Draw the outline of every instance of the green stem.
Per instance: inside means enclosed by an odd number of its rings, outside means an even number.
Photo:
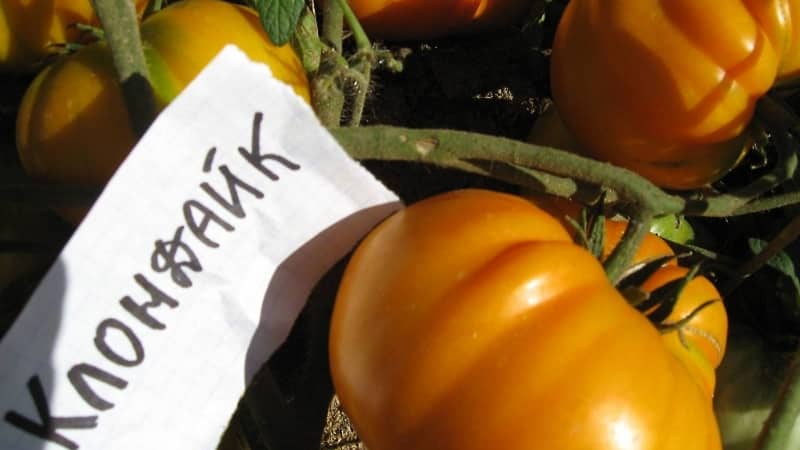
[[[94,8],[102,24],[108,44],[113,54],[113,58],[122,92],[128,111],[132,129],[137,136],[141,136],[145,132],[156,115],[155,100],[141,41],[138,25],[138,20],[133,1],[129,0],[93,0]]]
[[[346,22],[352,33],[357,46],[360,49],[368,49],[372,47],[370,41],[357,18],[346,0],[336,0],[340,7]]]
[[[342,128],[330,131],[354,159],[369,159],[424,162],[441,165],[456,160],[476,160],[495,161],[538,170],[588,183],[606,187],[616,192],[620,198],[656,214],[680,213],[686,205],[686,200],[679,196],[667,194],[647,180],[628,170],[560,150],[531,144],[506,138],[454,130],[412,129],[386,126],[371,126],[356,128]]]
[[[786,450],[790,448],[790,443],[798,417],[800,417],[800,351],[797,351],[788,371],[788,374],[778,398],[771,412],[762,429],[754,450]]]
[[[757,211],[750,204],[754,199],[793,178],[798,166],[798,153],[793,147],[796,141],[792,137],[788,131],[778,131],[774,135],[778,158],[774,169],[753,182],[749,185],[735,191],[725,194],[714,196],[713,200],[709,200],[703,213],[704,216],[715,217],[739,215]],[[763,208],[767,204],[755,205],[759,208]]]
[[[355,92],[352,102],[352,110],[349,122],[349,126],[356,127],[360,125],[367,97],[372,70],[370,62],[364,62],[357,65],[354,69],[347,71],[346,79],[353,81],[351,85]]]
[[[800,237],[800,216],[795,216],[769,243],[764,249],[739,268],[728,284],[721,290],[724,292],[723,296],[727,296],[731,292],[742,282],[765,265],[776,255]]]
[[[323,19],[322,26],[322,39],[337,53],[342,54],[343,30],[343,14],[338,0],[324,0],[322,3],[322,15]]]
[[[607,275],[613,284],[616,284],[620,277],[629,266],[630,262],[635,254],[644,238],[649,231],[653,216],[649,211],[643,210],[631,219],[621,239],[604,263],[604,265]]]
[[[792,191],[767,197],[762,199],[757,199],[743,205],[735,209],[728,215],[732,216],[750,214],[781,208],[786,206],[800,204],[800,191]]]

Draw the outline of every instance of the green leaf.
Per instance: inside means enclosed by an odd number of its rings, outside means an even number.
[[[795,293],[800,293],[800,281],[798,278],[795,266],[790,256],[786,252],[782,251],[771,258],[767,263],[768,266],[776,270],[790,279],[795,289]],[[748,245],[753,254],[758,254],[764,250],[767,246],[769,242],[756,238],[748,238]]]
[[[287,43],[294,32],[305,4],[305,0],[254,0],[254,5],[260,17],[262,25],[265,30],[275,45],[283,45]]]

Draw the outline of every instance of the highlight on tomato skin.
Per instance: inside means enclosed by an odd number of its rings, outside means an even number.
[[[608,280],[599,262],[581,247],[573,244],[566,228],[552,215],[522,198],[496,192],[468,189],[435,196],[414,204],[386,220],[363,240],[348,263],[334,306],[329,342],[331,373],[341,403],[367,447],[374,450],[474,450],[490,448],[540,448],[570,450],[577,448],[687,450],[721,450],[720,438],[709,394],[651,323],[627,303]]]
[[[47,182],[104,185],[137,142],[130,128],[127,111],[119,88],[111,54],[105,43],[98,42],[60,59],[40,72],[25,92],[18,111],[16,127],[17,151],[26,173],[34,179]],[[253,60],[267,64],[276,78],[287,83],[308,103],[310,95],[308,82],[301,62],[289,45],[278,47],[272,44],[261,26],[257,13],[252,9],[219,0],[181,0],[146,18],[141,27],[144,50],[153,83],[158,108],[163,109],[226,44],[234,43]],[[72,223],[79,222],[85,211],[79,209],[59,211]]]
[[[749,126],[757,100],[773,85],[779,76],[787,76],[796,70],[796,47],[800,31],[797,0],[754,1],[750,0],[725,0],[714,2],[644,0],[635,2],[620,0],[576,0],[569,2],[558,26],[552,50],[551,75],[553,97],[561,117],[579,145],[579,150],[591,156],[634,170],[662,187],[677,189],[697,188],[720,178],[739,161],[750,146]]]
[[[365,30],[372,37],[396,40],[416,40],[436,38],[457,34],[473,33],[492,30],[520,21],[532,4],[532,0],[349,0],[348,2]]]

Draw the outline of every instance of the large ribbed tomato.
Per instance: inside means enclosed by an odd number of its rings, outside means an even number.
[[[678,297],[673,310],[661,323],[662,338],[667,346],[684,364],[697,381],[703,386],[708,395],[712,395],[716,384],[716,369],[720,364],[726,348],[728,325],[727,311],[723,304],[721,296],[712,283],[705,276],[699,275],[689,281]],[[562,222],[566,229],[574,233],[574,229],[567,221],[568,217],[575,220],[579,217],[581,205],[558,197],[530,193],[527,198]],[[657,235],[648,232],[639,245],[630,264],[642,263],[656,258],[675,255],[670,246]],[[688,268],[679,267],[675,259],[670,259],[638,288],[648,293],[672,281],[686,276]],[[627,221],[606,219],[604,223],[605,232],[601,259],[607,258],[620,241],[627,226]],[[703,306],[705,302],[714,300],[713,303]]]
[[[719,178],[737,162],[748,145],[747,128],[753,115],[756,100],[772,86],[777,78],[797,75],[800,64],[800,0],[731,0],[707,1],[685,0],[573,0],[568,5],[559,24],[553,45],[551,73],[553,97],[564,122],[586,154],[632,169],[664,187],[680,189],[698,187]]]
[[[49,54],[57,50],[54,45],[80,41],[80,33],[73,25],[78,24],[98,26],[99,22],[95,14],[90,0],[3,0],[0,4],[0,71],[31,71]],[[136,0],[136,8],[139,14],[143,13],[149,0]]]
[[[509,24],[521,19],[531,4],[531,0],[347,0],[365,30],[372,36],[398,40],[409,40],[435,38],[457,33],[473,32],[490,29]]]
[[[338,396],[368,449],[463,450],[497,448],[562,450],[589,449],[719,450],[720,440],[709,393],[667,346],[656,328],[611,286],[600,264],[583,248],[574,244],[564,226],[550,214],[519,197],[482,190],[461,190],[430,198],[396,213],[371,232],[356,250],[344,274],[335,303],[330,334],[331,372]]]
[[[102,42],[84,48],[47,68],[38,75],[26,92],[18,112],[16,140],[21,162],[29,175],[44,181],[101,185],[107,181],[137,141],[130,128],[110,52]],[[185,0],[173,4],[147,18],[140,29],[159,108],[165,107],[226,44],[235,44],[252,59],[267,64],[277,78],[291,85],[298,94],[308,101],[309,89],[304,69],[290,46],[277,47],[271,43],[262,28],[258,16],[252,9],[217,0]]]

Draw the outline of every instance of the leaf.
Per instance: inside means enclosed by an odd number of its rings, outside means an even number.
[[[289,41],[296,27],[305,4],[305,0],[255,0],[254,3],[255,8],[259,14],[263,28],[267,33],[275,45],[284,45]]]
[[[800,294],[800,281],[798,278],[795,266],[789,255],[785,252],[781,251],[771,258],[766,265],[776,270],[790,279],[794,287],[796,294]],[[769,242],[756,238],[748,238],[748,246],[755,256],[756,255],[762,252],[767,246]]]

